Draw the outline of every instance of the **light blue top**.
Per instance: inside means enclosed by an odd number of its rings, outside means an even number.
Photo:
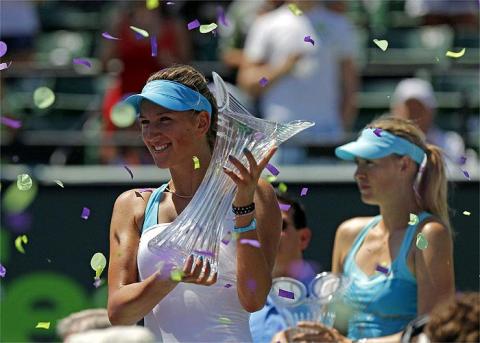
[[[159,203],[162,197],[163,192],[169,183],[166,183],[161,186],[153,191],[148,201],[146,206],[143,225],[141,234],[143,234],[147,231],[154,226],[158,224],[158,209]]]
[[[345,292],[345,302],[353,308],[353,313],[348,323],[348,338],[353,339],[368,338],[386,336],[402,331],[410,321],[417,317],[417,282],[407,265],[407,256],[419,224],[409,225],[407,229],[400,249],[387,274],[378,272],[368,277],[358,266],[355,261],[356,253],[370,230],[383,218],[379,215],[373,218],[360,232],[356,238],[344,262],[344,274],[352,281]],[[430,217],[431,213],[423,212],[418,215],[419,223]]]

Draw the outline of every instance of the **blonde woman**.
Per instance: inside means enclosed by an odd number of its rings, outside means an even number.
[[[293,341],[385,343],[398,342],[406,325],[418,315],[430,312],[436,304],[453,296],[455,292],[452,245],[452,237],[447,204],[447,183],[441,151],[436,146],[426,144],[424,134],[411,121],[389,117],[383,117],[374,121],[363,130],[358,140],[336,148],[336,155],[342,159],[356,161],[357,168],[354,176],[359,188],[362,201],[367,204],[378,206],[380,214],[374,217],[358,217],[350,219],[341,224],[337,231],[333,251],[332,272],[342,273],[351,280],[344,299],[350,314],[346,320],[348,328],[344,336],[334,329],[310,322],[299,323],[300,327],[312,329],[306,333],[292,334]],[[282,331],[276,338],[285,339],[286,335]]]

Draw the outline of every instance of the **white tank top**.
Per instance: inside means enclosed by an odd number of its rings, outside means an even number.
[[[238,299],[236,284],[236,244],[233,240],[227,244],[221,243],[219,257],[219,272],[216,284],[209,286],[203,286],[181,282],[144,317],[144,325],[153,332],[158,340],[165,342],[251,342],[252,340],[249,329],[249,313],[244,310]],[[139,245],[137,260],[140,280],[144,280],[155,271],[155,266],[158,262],[158,257],[148,250],[148,241],[164,230],[169,224],[165,224],[159,224],[145,230],[142,234]],[[233,217],[224,221],[223,237],[227,237],[228,233],[233,227]]]

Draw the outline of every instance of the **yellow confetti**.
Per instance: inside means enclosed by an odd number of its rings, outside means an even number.
[[[388,43],[389,44],[387,40],[382,40],[374,39],[373,41],[382,51],[386,51],[388,47]]]
[[[183,272],[181,270],[175,269],[171,271],[170,276],[171,280],[176,282],[180,282],[181,281],[183,276]]]
[[[470,216],[472,214],[468,211],[463,211],[463,215],[468,216]]]
[[[18,236],[15,240],[15,246],[17,250],[21,253],[25,254],[25,252],[24,248],[22,244],[27,244],[28,242],[28,237],[25,235],[20,235],[22,236]]]
[[[46,87],[39,87],[34,91],[33,96],[34,103],[38,108],[43,109],[47,108],[53,104],[55,100],[55,95],[53,91],[50,88]]]
[[[54,180],[56,184],[63,188],[64,188],[64,185],[62,181],[58,180]]]
[[[50,328],[50,322],[38,322],[35,328],[48,329]]]
[[[466,49],[464,47],[462,50],[458,52],[448,51],[447,51],[446,55],[447,57],[458,58],[462,57],[465,53]]]
[[[293,14],[297,16],[299,16],[303,14],[303,11],[302,11],[298,8],[296,4],[292,3],[291,2],[288,6],[288,7]]]
[[[276,181],[277,177],[273,175],[268,175],[266,178],[267,182],[271,183]]]
[[[410,218],[408,224],[410,225],[414,225],[418,224],[419,220],[418,216],[414,214],[410,213]]]
[[[96,278],[100,278],[100,276],[104,269],[106,265],[106,260],[105,256],[102,253],[98,252],[93,255],[90,263],[91,267],[96,273],[95,279]]]
[[[199,29],[200,33],[208,33],[214,30],[218,27],[216,23],[210,23],[212,24],[205,25],[201,25]]]
[[[287,192],[287,185],[285,183],[281,182],[278,186],[278,188],[279,192],[283,193]]]
[[[28,174],[21,174],[17,176],[17,185],[18,189],[22,191],[26,191],[30,189],[31,188],[33,184],[32,180]]]
[[[232,322],[229,318],[225,317],[219,317],[218,320],[221,324],[232,324]]]
[[[138,28],[134,26],[130,26],[131,29],[141,35],[146,38],[149,37],[149,33],[146,31],[142,29]]]
[[[159,0],[146,0],[146,7],[148,10],[152,10],[158,7],[159,5]]]
[[[192,160],[193,158],[194,168],[195,170],[200,168],[200,162],[197,156],[193,156]]]

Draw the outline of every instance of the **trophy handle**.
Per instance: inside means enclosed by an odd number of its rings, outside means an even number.
[[[213,79],[215,88],[215,96],[217,104],[218,109],[219,113],[229,108],[229,94],[226,86],[223,80],[216,72],[212,72]]]

